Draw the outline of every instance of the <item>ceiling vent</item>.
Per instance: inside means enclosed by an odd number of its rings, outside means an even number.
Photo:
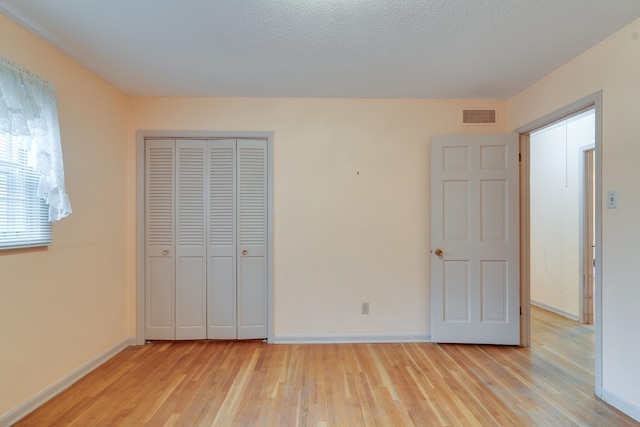
[[[462,109],[462,125],[497,125],[497,111],[494,109]]]

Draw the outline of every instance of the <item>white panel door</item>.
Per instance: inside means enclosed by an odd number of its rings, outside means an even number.
[[[496,344],[519,344],[519,248],[518,143],[517,134],[497,135],[457,135],[433,137],[431,147],[431,284],[432,342],[444,342]]]
[[[177,140],[176,145],[176,263],[176,339],[206,339],[206,304],[207,258],[205,210],[206,203],[205,178],[207,171],[205,160],[205,142],[197,140]]]
[[[208,191],[209,195],[208,284],[208,296],[207,309],[208,316],[207,338],[212,339],[237,339],[236,257],[236,196],[235,192],[236,184],[236,140],[217,140],[212,142],[207,146],[208,162],[210,170]]]
[[[175,144],[174,140],[166,141],[147,141],[145,148],[146,161],[145,172],[145,233],[146,239],[145,260],[145,339],[170,340],[175,339],[175,327],[174,236],[174,183],[175,161]]]
[[[237,140],[238,164],[238,183],[237,187],[238,203],[237,221],[238,225],[237,265],[238,323],[238,339],[246,339],[267,338],[267,272],[266,267],[267,255],[267,149],[265,141]]]

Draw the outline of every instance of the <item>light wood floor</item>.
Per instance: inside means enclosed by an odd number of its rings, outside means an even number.
[[[274,345],[257,342],[218,342],[208,341],[158,343],[128,348],[16,425],[21,426],[105,426],[126,425],[177,426],[494,426],[635,426],[640,425],[593,396],[593,329],[534,307],[532,324],[533,342],[532,348],[418,343],[404,344]]]

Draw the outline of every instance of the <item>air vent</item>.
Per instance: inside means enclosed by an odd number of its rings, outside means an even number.
[[[493,125],[497,124],[497,111],[494,109],[463,109],[462,112],[462,125]]]

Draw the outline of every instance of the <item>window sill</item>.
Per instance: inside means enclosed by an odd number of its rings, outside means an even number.
[[[19,254],[35,252],[44,252],[48,251],[49,246],[35,246],[31,247],[18,248],[6,249],[0,249],[0,256]]]

